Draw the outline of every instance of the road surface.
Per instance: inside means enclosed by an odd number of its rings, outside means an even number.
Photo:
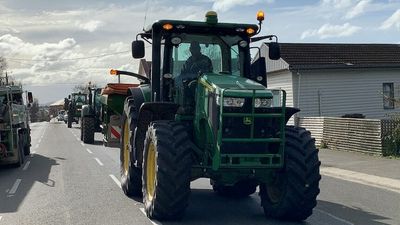
[[[192,183],[192,192],[188,209],[184,218],[177,222],[162,222],[149,220],[144,214],[141,199],[134,199],[126,197],[120,188],[119,179],[119,148],[107,148],[102,145],[101,135],[96,133],[96,141],[94,145],[83,144],[79,139],[80,133],[79,126],[75,125],[69,130],[63,122],[45,122],[32,124],[32,153],[21,168],[14,168],[4,167],[0,168],[0,225],[45,224],[150,224],[236,224],[240,225],[247,224],[256,225],[260,224],[281,225],[297,224],[316,225],[341,225],[360,224],[367,225],[390,224],[400,224],[400,187],[396,190],[397,179],[386,180],[379,176],[365,174],[359,171],[354,173],[350,170],[337,170],[333,167],[321,168],[323,175],[320,184],[321,192],[318,198],[318,204],[312,216],[302,223],[296,223],[273,220],[265,217],[257,193],[242,199],[234,199],[217,196],[212,190],[208,179],[201,179]]]

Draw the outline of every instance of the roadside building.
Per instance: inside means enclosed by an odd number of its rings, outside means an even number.
[[[63,110],[64,108],[64,99],[60,99],[62,100],[59,100],[51,104],[50,103],[49,110],[49,114],[53,116],[54,117],[56,117],[58,115],[58,111]]]
[[[400,97],[400,45],[392,44],[315,44],[281,43],[281,59],[277,61],[267,60],[267,84],[269,88],[285,89],[287,93],[287,105],[300,108],[301,112],[295,117],[340,117],[346,114],[363,114],[366,118],[381,119],[400,112],[400,105],[393,100]],[[268,47],[265,43],[261,45],[261,55],[265,57],[268,53]]]

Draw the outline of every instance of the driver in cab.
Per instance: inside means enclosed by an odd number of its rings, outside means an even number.
[[[199,43],[196,41],[192,41],[189,49],[191,53],[191,55],[186,61],[183,66],[181,71],[181,75],[187,76],[188,74],[197,76],[198,74],[208,72],[212,72],[213,70],[212,62],[211,62],[210,58],[206,56],[201,53],[201,49]]]

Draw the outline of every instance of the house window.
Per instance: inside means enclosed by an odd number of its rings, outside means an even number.
[[[386,109],[394,109],[394,84],[392,83],[383,83],[383,108]]]

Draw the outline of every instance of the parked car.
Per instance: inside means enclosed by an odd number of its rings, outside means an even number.
[[[65,110],[60,110],[58,113],[57,120],[60,121],[64,121]]]
[[[66,124],[68,120],[68,115],[66,112],[63,116],[63,119]]]

